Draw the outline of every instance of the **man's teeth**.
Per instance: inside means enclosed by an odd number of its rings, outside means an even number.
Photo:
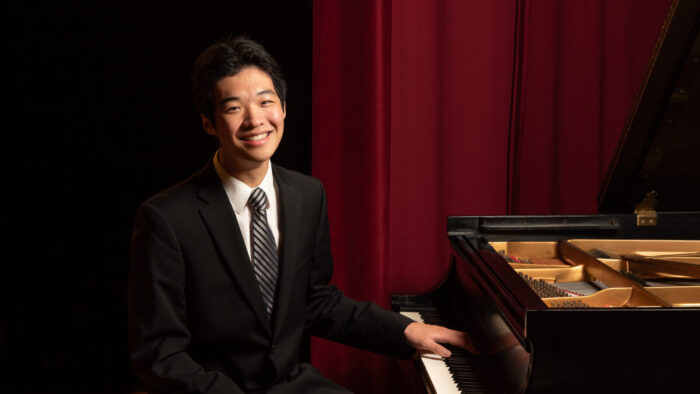
[[[267,137],[270,133],[271,132],[267,132],[256,136],[245,138],[246,141],[258,141],[263,139]]]

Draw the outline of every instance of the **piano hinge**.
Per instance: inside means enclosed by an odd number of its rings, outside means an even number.
[[[637,226],[655,226],[657,223],[657,214],[655,210],[657,203],[656,196],[657,198],[657,191],[650,191],[646,196],[641,202],[636,205],[634,211],[636,215],[637,221]]]

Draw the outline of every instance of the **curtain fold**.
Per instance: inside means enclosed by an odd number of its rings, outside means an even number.
[[[422,293],[437,285],[447,270],[450,252],[445,229],[447,215],[588,213],[596,211],[596,195],[669,4],[670,0],[630,0],[573,2],[561,0],[440,1],[418,0],[315,0],[314,5],[314,36],[312,172],[326,184],[335,264],[334,283],[355,299],[370,300],[388,308],[390,293]],[[357,393],[408,392],[411,381],[406,375],[407,364],[316,339],[312,346],[312,361],[326,375]]]
[[[447,270],[449,258],[445,227],[446,217],[451,214],[495,214],[505,212],[507,201],[507,144],[512,72],[514,24],[514,2],[478,2],[442,1],[433,6],[422,0],[394,2],[392,12],[390,192],[389,278],[392,291],[406,292],[427,291],[438,283]]]
[[[329,216],[331,221],[332,247],[335,260],[334,282],[349,296],[358,300],[370,300],[389,308],[389,294],[386,283],[388,236],[388,164],[390,96],[389,91],[391,1],[364,0],[360,1],[314,1],[314,40],[312,169],[314,175],[323,181],[327,192]],[[392,375],[393,364],[383,357],[315,338],[312,342],[312,361],[321,372],[356,392],[392,392],[399,386],[385,378]]]
[[[516,214],[593,213],[597,211],[597,194],[612,156],[626,117],[670,3],[665,0],[634,1],[630,0],[573,2],[556,0],[523,1],[524,28],[521,39],[521,76],[517,118],[514,127],[518,144],[511,146],[511,197],[510,212]]]

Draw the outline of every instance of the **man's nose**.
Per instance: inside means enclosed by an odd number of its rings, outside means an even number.
[[[247,112],[247,116],[245,120],[245,126],[252,129],[261,125],[265,122],[264,114],[261,108],[254,106],[250,106]]]

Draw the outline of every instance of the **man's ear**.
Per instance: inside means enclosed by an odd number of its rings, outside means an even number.
[[[204,114],[200,114],[201,119],[203,128],[207,133],[211,135],[216,136],[216,131],[213,124],[212,123]]]
[[[283,118],[286,118],[286,101],[284,101],[283,104]]]

